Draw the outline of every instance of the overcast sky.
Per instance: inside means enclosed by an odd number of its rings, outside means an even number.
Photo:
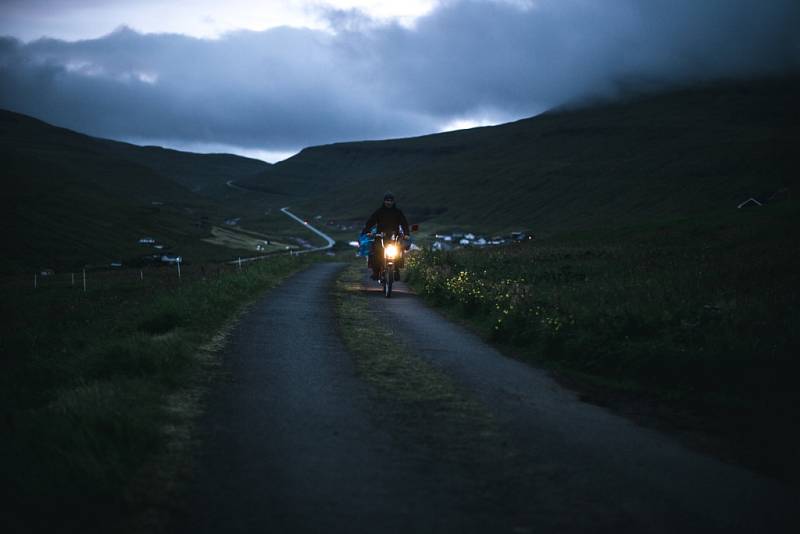
[[[197,151],[229,151],[275,161],[312,144],[415,135],[462,127],[503,122],[533,115],[556,105],[589,97],[614,95],[622,85],[640,82],[655,86],[726,77],[741,77],[800,69],[800,2],[793,0],[409,0],[402,1],[192,0],[169,2],[153,0],[0,0],[0,106],[97,136]]]

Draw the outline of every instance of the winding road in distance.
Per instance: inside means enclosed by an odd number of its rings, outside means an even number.
[[[409,350],[457,382],[465,394],[492,416],[499,433],[499,445],[486,449],[465,447],[459,455],[437,450],[404,415],[379,402],[356,373],[352,358],[341,340],[333,308],[332,285],[345,263],[320,262],[287,280],[251,308],[231,334],[223,355],[223,376],[207,400],[208,409],[199,426],[202,448],[184,504],[173,518],[171,531],[188,533],[253,532],[395,533],[422,532],[494,533],[647,532],[659,533],[712,532],[800,532],[797,514],[800,504],[797,490],[747,470],[689,450],[669,435],[639,426],[600,407],[584,403],[542,371],[498,353],[480,339],[431,310],[399,283],[392,299],[383,299],[377,286],[365,279],[362,291],[377,320],[397,331]],[[460,450],[458,442],[448,444],[449,450]]]
[[[305,220],[298,217],[290,212],[288,207],[283,207],[280,211],[304,226],[304,227],[323,238],[326,242],[326,245],[294,252],[296,254],[312,252],[326,250],[332,248],[335,244],[335,240],[331,238],[331,237],[312,226]]]
[[[311,225],[305,220],[298,217],[289,211],[289,206],[280,209],[284,214],[296,221],[312,232],[320,236],[326,241],[326,245],[292,252],[294,254],[302,254],[310,252],[316,252],[331,249],[335,244],[335,240]],[[268,256],[261,255],[252,257],[240,258],[227,262],[232,264],[237,263],[249,262],[262,260]],[[228,180],[225,185],[232,189],[244,192],[257,192],[259,191],[250,189],[237,185],[234,180]]]

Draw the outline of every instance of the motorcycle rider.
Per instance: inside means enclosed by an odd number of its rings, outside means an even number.
[[[387,234],[387,236],[398,232],[398,228],[401,228],[405,239],[408,239],[410,234],[409,227],[406,217],[400,209],[396,207],[394,194],[390,192],[386,192],[383,199],[383,205],[372,214],[367,221],[362,230],[362,234],[369,234],[372,227],[377,225],[377,232]],[[379,240],[375,240],[371,251],[369,265],[372,269],[372,279],[377,281],[383,262],[383,250],[379,244]]]

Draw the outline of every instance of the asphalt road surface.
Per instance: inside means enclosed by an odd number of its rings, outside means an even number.
[[[172,522],[174,532],[669,532],[798,532],[799,494],[774,481],[686,449],[667,435],[640,427],[597,406],[583,403],[541,371],[502,355],[476,337],[432,312],[399,283],[391,300],[383,298],[377,286],[363,282],[376,316],[395,324],[409,349],[452,377],[491,414],[503,436],[504,453],[491,448],[472,462],[468,456],[449,461],[436,454],[423,454],[392,430],[405,422],[389,413],[378,417],[368,386],[356,377],[353,363],[337,332],[330,289],[342,264],[322,263],[296,275],[270,293],[245,316],[231,336],[224,355],[224,376],[210,397],[200,436],[204,444],[185,503]]]

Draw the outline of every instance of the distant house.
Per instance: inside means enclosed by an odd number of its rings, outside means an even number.
[[[110,263],[110,267],[113,268],[122,268],[123,264],[122,265],[122,261],[113,261]]]
[[[55,271],[52,269],[45,268],[47,269],[42,269],[39,274],[39,275],[43,277],[55,275]]]
[[[745,207],[758,206],[763,206],[762,202],[761,202],[756,199],[752,197],[740,203],[737,207],[737,209],[740,209]]]
[[[534,234],[530,231],[518,231],[516,232],[512,232],[510,235],[511,240],[517,241],[532,240],[534,239]]]
[[[155,244],[156,240],[154,238],[148,237],[144,237],[139,239],[138,243],[141,244]]]
[[[474,240],[476,238],[475,234],[471,233],[467,233],[464,235],[464,239],[470,240]]]
[[[171,254],[166,254],[168,255],[162,255],[161,257],[161,261],[165,263],[173,264],[182,262],[182,257],[180,256],[175,255]]]
[[[470,245],[471,241],[465,237],[459,240],[459,244],[463,246],[467,246]]]

